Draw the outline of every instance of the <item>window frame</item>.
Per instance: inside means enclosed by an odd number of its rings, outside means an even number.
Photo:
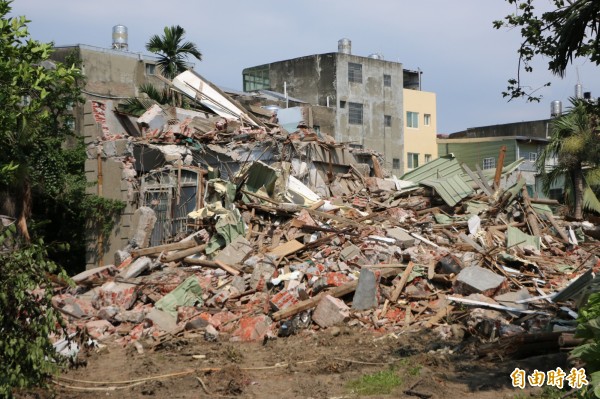
[[[407,154],[407,168],[410,169],[414,169],[419,167],[419,153],[415,153],[409,152]]]
[[[425,115],[424,113],[424,126],[430,126],[431,124],[431,114],[426,113]]]
[[[426,163],[431,162],[432,158],[432,154],[424,154],[424,163]]]
[[[535,163],[537,161],[538,157],[538,153],[536,152],[529,152],[528,155],[528,160]]]
[[[482,159],[482,169],[484,170],[495,169],[496,167],[496,158],[494,157],[487,157]]]
[[[353,83],[363,83],[362,74],[362,64],[358,63],[348,62],[348,82]]]
[[[148,62],[146,62],[145,65],[145,72],[146,76],[152,76],[156,75],[156,64]]]
[[[354,125],[363,125],[363,116],[364,108],[362,103],[348,102],[348,123]]]
[[[392,116],[390,115],[384,115],[384,127],[392,127]]]
[[[383,74],[383,86],[386,87],[391,87],[392,85],[392,78],[390,74]]]
[[[406,126],[407,128],[411,128],[418,129],[419,127],[419,114],[418,112],[410,111],[406,111]]]

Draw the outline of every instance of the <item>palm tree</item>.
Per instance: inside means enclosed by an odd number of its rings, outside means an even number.
[[[583,209],[600,213],[600,202],[591,187],[600,185],[600,133],[597,116],[591,104],[585,100],[572,98],[569,112],[555,119],[552,123],[552,134],[548,144],[541,153],[536,163],[537,169],[541,176],[543,184],[543,190],[548,193],[551,186],[557,182],[560,178],[564,178],[567,201],[574,217],[579,220],[583,218]],[[546,163],[554,157],[557,165],[550,171],[546,172]]]
[[[169,79],[173,79],[175,76],[189,68],[189,64],[186,61],[189,56],[193,56],[200,61],[202,60],[202,54],[194,43],[187,41],[182,44],[184,39],[185,29],[178,25],[177,26],[165,27],[163,36],[153,35],[145,46],[147,50],[158,55],[159,59],[157,63],[163,75]]]
[[[160,90],[151,84],[143,84],[138,89],[139,93],[146,96],[134,97],[128,99],[123,103],[119,105],[119,110],[126,113],[137,116],[139,117],[149,109],[152,105],[157,104],[165,105],[169,103],[170,95],[168,88]]]

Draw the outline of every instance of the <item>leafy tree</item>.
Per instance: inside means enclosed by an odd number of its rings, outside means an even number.
[[[156,53],[159,57],[158,65],[163,76],[172,80],[175,76],[189,68],[187,61],[188,57],[192,56],[201,61],[202,55],[196,45],[192,42],[184,42],[185,29],[178,25],[177,26],[165,27],[163,36],[153,35],[146,45],[146,49],[152,53]]]
[[[514,98],[523,97],[530,101],[540,101],[540,97],[529,91],[521,84],[521,71],[533,72],[532,62],[537,56],[548,60],[548,69],[556,75],[564,76],[567,66],[576,58],[580,57],[588,59],[596,64],[600,64],[600,0],[550,0],[554,10],[541,13],[535,6],[542,2],[534,0],[505,0],[516,7],[515,13],[508,15],[502,20],[494,21],[494,28],[499,29],[504,27],[520,29],[522,41],[518,49],[519,58],[516,78],[509,80],[508,90],[502,94],[506,97]]]
[[[11,1],[1,0],[0,5],[0,87],[0,138],[4,148],[0,153],[0,166],[11,165],[15,167],[0,184],[0,211],[17,218],[18,231],[26,241],[30,240],[28,221],[32,214],[33,197],[42,192],[50,196],[59,197],[65,192],[65,179],[69,175],[64,157],[63,143],[72,133],[74,118],[71,109],[80,99],[79,83],[83,76],[74,64],[64,65],[49,61],[52,44],[41,43],[30,38],[25,17],[8,18]]]
[[[571,205],[573,216],[577,219],[582,219],[584,209],[600,213],[600,202],[591,188],[600,184],[600,131],[597,117],[591,104],[581,99],[571,99],[572,106],[569,112],[553,120],[552,125],[552,134],[548,144],[541,153],[536,163],[537,168],[542,178],[544,191],[549,192],[550,187],[560,179],[564,177],[568,203]],[[556,164],[551,171],[546,172],[546,165],[552,158],[556,159]]]

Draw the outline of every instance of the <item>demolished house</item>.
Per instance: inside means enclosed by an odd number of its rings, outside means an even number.
[[[193,72],[185,72],[172,82],[181,92],[207,107],[205,112],[154,105],[139,119],[116,111],[110,102],[88,102],[86,119],[94,132],[88,147],[90,180],[98,179],[98,193],[127,200],[127,207],[117,231],[108,242],[95,242],[114,259],[73,277],[77,288],[58,287],[52,304],[64,314],[72,331],[84,330],[96,340],[116,339],[125,344],[132,343],[141,351],[149,346],[155,348],[173,336],[202,331],[206,339],[215,340],[221,335],[233,341],[251,341],[327,328],[341,323],[396,335],[422,328],[435,329],[443,338],[473,336],[487,342],[519,336],[538,336],[558,348],[560,337],[571,337],[581,289],[600,269],[596,226],[588,222],[570,222],[555,213],[556,201],[529,198],[524,179],[514,173],[520,161],[489,171],[473,171],[448,154],[398,178],[381,169],[378,153],[354,150],[301,124],[291,133],[271,121],[268,113],[252,112]],[[536,341],[524,340],[517,350]]]

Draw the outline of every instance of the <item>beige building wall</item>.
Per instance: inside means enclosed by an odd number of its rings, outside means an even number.
[[[438,157],[438,152],[436,139],[437,129],[436,93],[407,89],[403,89],[404,105],[404,151],[403,170],[406,172]]]

